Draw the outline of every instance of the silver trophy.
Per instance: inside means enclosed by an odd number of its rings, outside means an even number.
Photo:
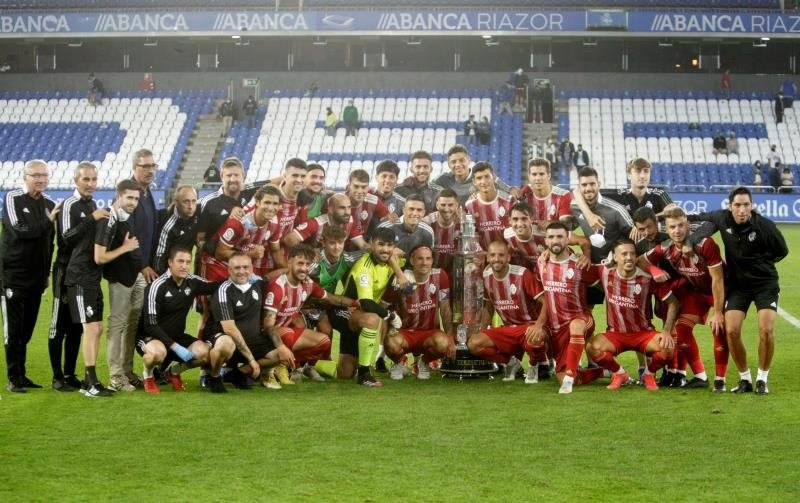
[[[444,359],[441,369],[443,376],[461,378],[466,377],[489,376],[497,372],[498,368],[495,363],[474,357],[468,352],[467,341],[471,336],[480,331],[480,318],[483,305],[483,280],[482,275],[485,264],[485,253],[481,248],[476,237],[473,215],[464,214],[461,221],[460,232],[456,245],[451,274],[451,298],[453,322],[456,326],[456,359]]]

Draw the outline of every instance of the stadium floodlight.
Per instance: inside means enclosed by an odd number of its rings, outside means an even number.
[[[232,35],[231,38],[235,40],[237,40],[241,39],[241,36],[239,35]]]
[[[486,40],[490,40],[492,37],[493,36],[489,34],[486,34],[482,35],[482,38]]]
[[[661,47],[672,47],[673,45],[672,40],[668,38],[663,38],[658,41],[658,46]]]
[[[149,47],[157,47],[158,45],[158,40],[156,39],[152,39],[149,37],[147,37],[144,42],[143,45]]]
[[[67,44],[68,47],[77,48],[82,47],[84,41],[80,40],[69,40]]]
[[[411,36],[407,38],[406,43],[408,45],[420,45],[423,43],[422,42],[421,38]]]
[[[770,40],[770,37],[761,37],[760,40],[765,42]]]
[[[582,43],[585,46],[597,46],[598,44],[597,39],[595,38],[585,38]]]
[[[328,44],[327,39],[323,37],[318,36],[313,40],[312,44],[318,46],[324,46]]]

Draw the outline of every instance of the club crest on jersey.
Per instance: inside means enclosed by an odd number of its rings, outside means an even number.
[[[10,298],[9,299],[13,297],[13,292],[10,288],[6,288],[8,289],[5,289],[5,294],[6,298]]]
[[[752,242],[755,240],[756,236],[756,232],[754,231],[750,233],[749,233],[748,237],[748,241]]]
[[[189,296],[191,293],[190,287],[189,289],[188,287],[184,289],[184,291],[185,295]]]
[[[230,228],[229,228],[227,229],[226,229],[222,236],[224,239],[229,241],[230,240],[234,237],[234,230]]]
[[[87,306],[85,309],[85,310],[87,317],[92,317],[94,313],[92,308],[91,306]]]
[[[251,292],[252,297],[254,300],[258,300],[258,294],[254,288]]]
[[[568,268],[566,272],[566,277],[567,279],[571,279],[574,278],[575,274],[575,272],[573,268]]]
[[[516,285],[511,284],[509,288],[509,291],[512,296],[515,295],[516,295],[517,291]]]
[[[364,287],[369,285],[369,276],[366,274],[361,274],[359,277],[359,285]]]
[[[307,293],[308,292],[302,291],[300,295],[300,298],[303,303],[306,299],[307,299],[308,295]]]
[[[367,211],[366,210],[362,210],[359,215],[361,220],[367,220],[367,219],[369,215]]]
[[[556,210],[555,206],[550,206],[548,210],[548,215],[552,217],[553,216],[555,215],[556,211]]]
[[[646,207],[652,209],[653,207],[653,205],[651,201],[647,201],[645,204]]]
[[[506,211],[504,207],[500,207],[497,211],[498,216],[501,217],[505,216]]]
[[[428,286],[428,290],[431,295],[435,294],[436,290],[436,285],[432,284],[429,284]]]
[[[633,293],[636,295],[637,295],[641,294],[642,288],[640,284],[636,284],[633,289]]]
[[[271,305],[274,303],[274,294],[273,292],[269,292],[267,295],[265,302],[266,304]]]
[[[396,206],[394,203],[390,203],[388,206],[388,210],[390,213],[394,213],[395,211]]]

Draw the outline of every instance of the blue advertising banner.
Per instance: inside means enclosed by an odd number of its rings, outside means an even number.
[[[94,193],[93,197],[96,203],[99,208],[107,208],[111,206],[116,193],[114,190],[99,190]],[[74,194],[74,190],[55,190],[51,191],[46,191],[47,195],[58,203]],[[165,190],[153,190],[152,193],[155,198],[157,208],[164,207]],[[0,193],[0,216],[3,213],[5,204],[6,192],[4,191]]]
[[[147,11],[38,12],[0,13],[0,37],[22,37],[32,35],[48,35],[58,37],[132,35],[150,36],[231,35],[245,32],[256,35],[319,34],[353,33],[366,34],[426,34],[575,33],[602,30],[660,34],[695,33],[773,35],[800,33],[800,14],[723,11],[715,12],[697,11],[573,10],[505,9],[414,9],[335,11],[310,10],[301,12],[265,10]]]

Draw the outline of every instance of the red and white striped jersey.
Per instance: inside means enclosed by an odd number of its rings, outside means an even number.
[[[552,186],[550,194],[542,198],[536,197],[530,185],[526,185],[522,189],[520,196],[520,201],[524,202],[531,206],[534,210],[533,221],[553,221],[558,220],[563,216],[571,215],[570,203],[573,197],[572,192],[557,186]]]
[[[416,283],[412,294],[404,295],[399,307],[403,328],[415,330],[426,330],[439,329],[440,325],[437,311],[439,303],[450,301],[450,290],[449,279],[445,271],[434,267],[424,283]],[[412,274],[409,278],[413,285],[414,281]]]
[[[628,279],[619,276],[616,267],[610,268],[602,265],[592,266],[597,268],[605,290],[606,298],[606,309],[608,329],[615,332],[624,333],[632,333],[653,330],[648,307],[650,303],[649,297],[651,293],[663,302],[673,294],[669,283],[657,284],[649,274],[637,268],[634,276]]]
[[[297,225],[292,231],[300,236],[301,240],[315,246],[321,242],[321,238],[324,231],[331,224],[329,214],[325,213],[311,219],[303,222]],[[341,227],[348,234],[348,240],[350,240],[363,235],[362,229],[356,223],[351,215],[349,221]]]
[[[675,271],[688,280],[691,285],[701,294],[712,295],[712,279],[708,269],[723,266],[720,249],[714,240],[710,238],[705,238],[694,247],[694,254],[690,257],[685,257],[675,243],[670,240],[660,243],[644,255],[650,264],[658,266],[662,260],[667,261]]]
[[[454,221],[450,226],[444,227],[436,220],[430,224],[434,234],[434,242],[433,251],[434,267],[450,270],[450,266],[452,263],[452,256],[455,251],[455,240],[458,227]]]
[[[258,227],[254,221],[255,210],[250,210],[240,220],[233,218],[228,218],[218,231],[215,239],[219,242],[236,250],[247,253],[260,244],[266,249],[262,259],[253,259],[253,273],[262,277],[274,268],[274,262],[269,250],[270,244],[278,242],[280,238],[278,218],[274,217],[263,226]],[[224,262],[208,256],[210,264],[224,264]]]
[[[297,201],[288,199],[284,194],[280,209],[277,214],[278,221],[280,226],[278,240],[282,239],[286,236],[293,230],[295,221],[298,214],[298,208]]]
[[[275,326],[282,327],[288,326],[291,321],[300,311],[303,304],[309,296],[322,299],[327,296],[327,292],[316,283],[310,279],[300,282],[295,286],[290,283],[286,274],[274,279],[268,284],[263,308],[277,316]]]
[[[479,197],[465,202],[465,208],[468,214],[473,215],[475,224],[476,234],[479,243],[484,250],[488,250],[488,244],[495,240],[503,240],[503,232],[509,225],[510,208],[515,204],[515,199],[510,196],[504,196],[499,193],[492,202],[484,202]]]
[[[354,219],[365,232],[369,227],[370,223],[373,218],[382,219],[388,215],[389,211],[376,195],[367,192],[361,204],[352,207],[351,211]]]
[[[541,289],[532,272],[520,266],[514,265],[509,265],[509,270],[504,278],[498,279],[494,276],[491,266],[486,267],[483,272],[484,292],[484,301],[490,303],[503,321],[504,325],[527,325],[535,322],[540,313],[540,304],[536,299],[540,294]]]
[[[597,268],[592,267],[588,271],[577,266],[578,257],[571,255],[564,261],[549,260],[538,272],[548,312],[548,319],[549,325],[555,332],[568,324],[577,316],[581,314],[591,315],[591,311],[586,303],[586,287],[596,284],[599,280]]]
[[[526,241],[521,240],[516,234],[512,227],[505,228],[503,237],[509,245],[511,253],[511,263],[535,270],[537,266],[537,261],[539,256],[546,248],[544,235],[535,233]]]

